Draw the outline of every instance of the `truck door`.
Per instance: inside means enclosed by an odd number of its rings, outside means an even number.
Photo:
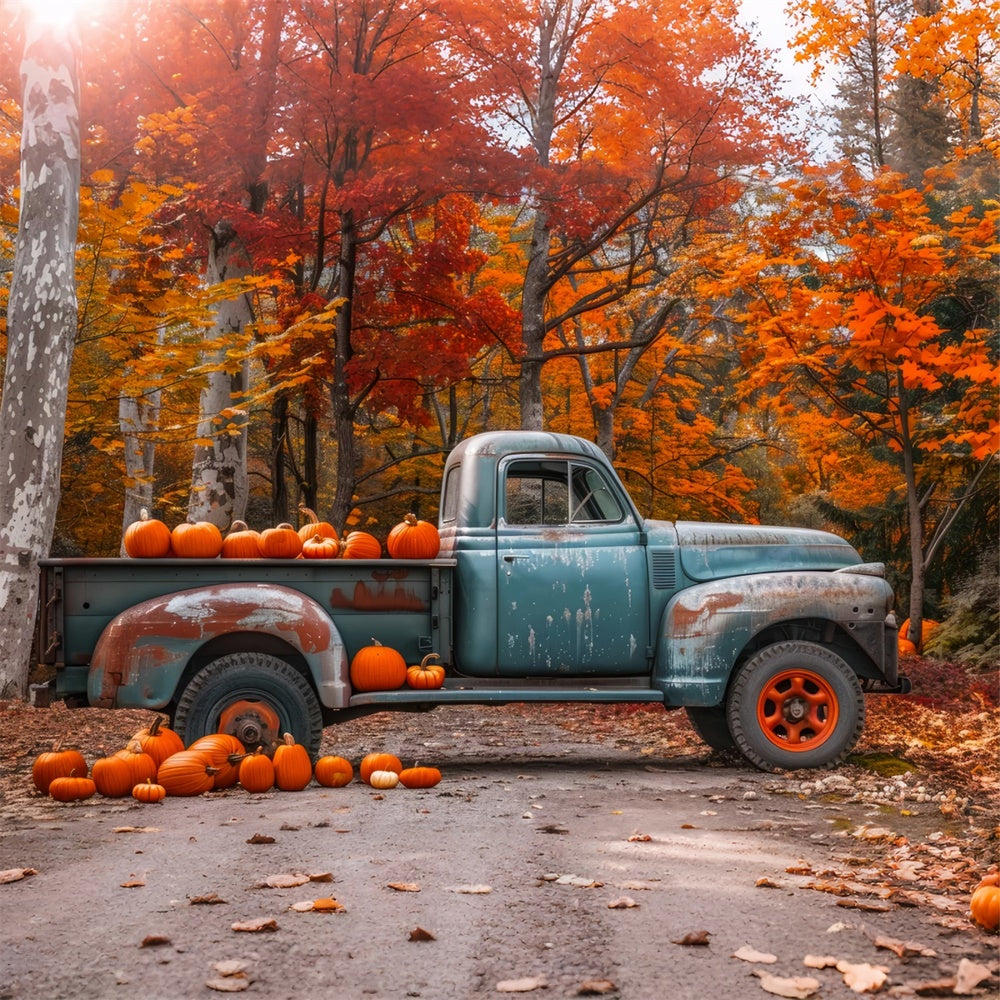
[[[600,468],[579,460],[512,458],[500,465],[497,534],[497,672],[502,676],[640,675],[647,672],[649,639],[646,559],[638,523]]]

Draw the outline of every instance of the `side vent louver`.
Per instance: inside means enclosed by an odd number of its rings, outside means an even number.
[[[652,577],[654,589],[673,589],[676,585],[677,574],[676,569],[675,553],[672,549],[664,551],[655,551],[651,552],[652,562]]]

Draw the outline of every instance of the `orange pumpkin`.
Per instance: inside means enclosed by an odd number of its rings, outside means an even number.
[[[131,523],[126,529],[123,538],[123,543],[126,554],[133,558],[162,558],[171,554],[171,532],[165,523],[150,516],[148,510],[142,508],[139,520]]]
[[[352,658],[350,666],[350,679],[353,686],[357,691],[393,690],[402,687],[406,680],[407,670],[405,661],[399,652],[372,639],[372,645],[360,648]]]
[[[54,799],[64,802],[86,799],[94,795],[96,791],[96,784],[91,778],[71,776],[64,776],[53,779],[49,786],[49,795]]]
[[[215,770],[204,753],[199,751],[186,750],[174,754],[165,760],[158,769],[156,781],[166,789],[167,795],[180,796],[193,796],[202,794],[213,788]]]
[[[266,558],[278,558],[293,559],[298,557],[302,550],[302,541],[295,529],[289,523],[282,523],[275,527],[266,529],[260,535],[260,553]]]
[[[154,803],[161,802],[166,796],[166,789],[161,785],[154,782],[150,779],[145,780],[147,781],[135,785],[132,790],[132,796],[136,801],[144,803]]]
[[[387,538],[386,547],[391,558],[406,559],[433,559],[438,555],[440,548],[440,537],[437,527],[430,522],[418,519],[413,513],[407,513],[403,520],[392,529]]]
[[[298,509],[307,518],[307,522],[298,528],[298,533],[303,543],[316,535],[339,540],[339,535],[335,528],[328,522],[319,520],[314,511],[307,507],[300,505]]]
[[[325,755],[318,759],[314,767],[314,776],[318,784],[328,787],[342,787],[348,784],[353,780],[354,770],[351,762],[341,756],[331,755]]]
[[[364,782],[369,783],[372,774],[377,771],[392,771],[398,774],[403,770],[402,764],[398,757],[390,753],[384,752],[373,752],[366,755],[362,760],[359,766],[359,775]]]
[[[128,795],[136,782],[132,779],[131,767],[127,761],[114,755],[95,760],[90,773],[99,794],[109,797],[122,797]]]
[[[133,786],[154,777],[159,764],[153,758],[143,750],[141,742],[133,738],[125,748],[114,755],[125,762],[128,767],[130,780]]]
[[[246,749],[238,738],[227,733],[212,733],[195,740],[187,749],[203,753],[208,759],[215,771],[213,778],[213,787],[217,789],[231,788],[237,783],[239,776],[239,764]],[[234,755],[237,759],[235,761],[231,759]]]
[[[442,687],[445,679],[445,668],[441,664],[430,662],[439,659],[439,655],[435,653],[430,653],[422,659],[420,664],[412,665],[407,668],[406,681],[410,687],[418,689],[437,689]]]
[[[247,791],[253,793],[262,793],[268,791],[275,785],[275,773],[273,764],[270,758],[258,747],[255,752],[243,756],[239,764],[239,784]]]
[[[382,554],[381,544],[374,536],[367,532],[356,530],[350,532],[342,539],[340,549],[340,557],[346,559],[379,559]]]
[[[184,744],[178,733],[164,725],[165,720],[158,716],[150,726],[137,732],[132,739],[138,741],[143,751],[154,759],[157,767],[169,756],[184,749]]]
[[[251,529],[244,521],[236,520],[232,524],[223,541],[220,554],[222,558],[249,558],[256,559],[262,557],[259,545],[260,533]]]
[[[221,532],[215,524],[205,521],[187,522],[176,525],[171,534],[171,543],[173,554],[180,558],[216,558],[221,552],[223,540]]]
[[[441,773],[438,768],[426,766],[415,766],[408,768],[404,768],[399,774],[399,782],[408,788],[428,788],[437,785],[441,780]]]
[[[983,877],[974,889],[970,901],[970,909],[973,920],[987,931],[997,932],[1000,927],[1000,873],[992,873]]]
[[[338,556],[340,546],[338,540],[333,537],[315,534],[306,539],[302,544],[302,557],[308,559],[332,559]]]
[[[296,743],[291,733],[284,733],[283,741],[274,751],[273,760],[275,783],[279,789],[286,791],[298,791],[306,787],[312,779],[313,773],[312,763],[305,747]]]
[[[44,794],[48,793],[52,781],[60,777],[87,777],[88,767],[85,759],[79,751],[74,749],[60,749],[60,744],[56,743],[52,750],[41,753],[36,758],[32,767],[32,779],[36,788]]]

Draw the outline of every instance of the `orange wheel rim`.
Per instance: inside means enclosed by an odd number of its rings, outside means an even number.
[[[243,699],[230,704],[221,712],[217,731],[231,734],[239,739],[248,747],[272,744],[281,738],[281,725],[277,713],[267,702]]]
[[[799,669],[785,671],[774,676],[760,693],[757,703],[757,721],[761,730],[770,742],[784,750],[795,752],[806,752],[823,744],[834,733],[839,717],[838,700],[832,687],[823,677],[811,671]]]

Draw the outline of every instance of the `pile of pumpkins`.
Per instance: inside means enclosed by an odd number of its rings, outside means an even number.
[[[368,531],[354,530],[341,534],[328,522],[319,520],[312,509],[301,507],[307,522],[297,529],[287,522],[259,532],[250,528],[244,521],[234,521],[225,536],[215,524],[207,521],[185,522],[170,529],[166,523],[150,516],[144,508],[139,519],[126,528],[123,539],[124,550],[130,558],[231,558],[380,559],[383,553],[381,542]],[[385,549],[391,559],[434,559],[440,551],[440,538],[437,526],[410,513],[388,533]]]
[[[321,756],[314,765],[305,747],[296,743],[289,733],[270,755],[260,748],[248,753],[238,738],[221,732],[201,737],[185,748],[179,735],[159,720],[136,733],[124,749],[96,761],[90,769],[79,750],[59,748],[39,754],[32,766],[32,781],[39,791],[63,802],[86,799],[97,793],[109,797],[132,796],[137,802],[158,802],[169,796],[194,796],[216,789],[232,788],[237,785],[254,794],[277,788],[284,791],[301,791],[313,780],[324,787],[343,787],[354,779],[354,766],[345,758],[334,755]],[[404,767],[399,758],[392,753],[374,752],[363,757],[358,769],[361,780],[378,790],[402,785],[408,788],[429,788],[441,781],[440,769],[426,766]]]

